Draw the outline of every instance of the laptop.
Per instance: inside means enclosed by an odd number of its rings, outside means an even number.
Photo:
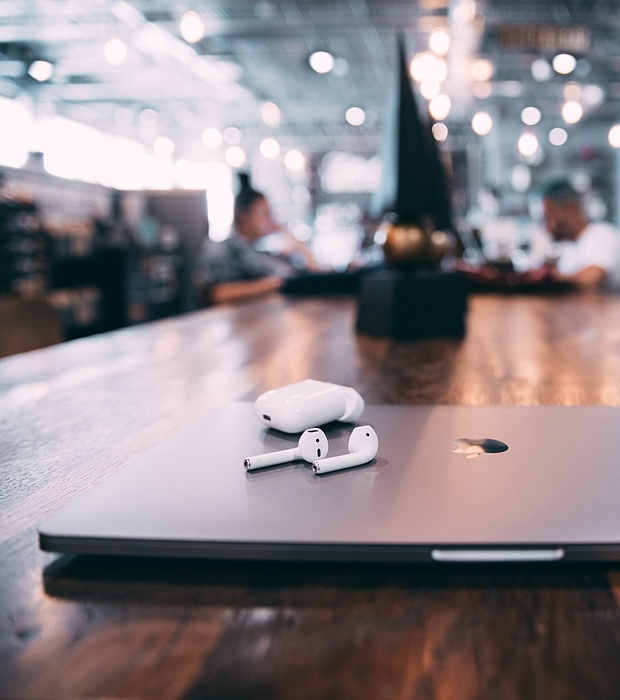
[[[368,464],[317,476],[307,462],[299,461],[246,472],[243,459],[259,453],[295,447],[299,437],[268,429],[256,416],[252,402],[230,402],[201,416],[115,474],[93,487],[39,525],[40,548],[48,551],[72,553],[197,557],[222,559],[408,562],[587,561],[620,560],[620,407],[552,407],[367,405],[360,422],[372,425],[380,438],[377,457]],[[352,425],[333,423],[322,427],[329,438],[329,456],[345,453]]]

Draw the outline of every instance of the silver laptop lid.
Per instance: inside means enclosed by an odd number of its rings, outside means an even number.
[[[377,459],[366,465],[317,477],[308,463],[299,461],[247,473],[242,465],[245,456],[296,446],[298,436],[268,430],[257,420],[251,403],[235,402],[205,414],[120,471],[82,495],[39,526],[41,547],[50,551],[119,554],[252,558],[412,561],[620,559],[620,409],[605,407],[569,407],[367,406],[361,421],[374,426],[380,441]],[[323,427],[330,441],[330,456],[346,452],[351,425],[333,424]]]

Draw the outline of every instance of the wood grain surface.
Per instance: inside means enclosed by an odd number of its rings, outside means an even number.
[[[255,563],[51,555],[38,550],[35,524],[72,498],[119,469],[207,409],[233,399],[253,399],[267,389],[308,377],[352,385],[371,403],[620,405],[620,298],[595,294],[531,296],[485,294],[470,297],[466,338],[399,342],[355,333],[355,300],[271,297],[234,306],[225,306],[0,359],[0,697],[28,699],[111,698],[324,699],[603,699],[620,698],[620,568],[615,565],[535,565],[464,566]]]

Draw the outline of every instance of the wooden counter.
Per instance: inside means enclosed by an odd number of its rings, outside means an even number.
[[[371,403],[620,405],[620,298],[600,295],[498,296],[492,294],[471,297],[465,338],[396,343],[355,334],[355,301],[348,299],[287,299],[276,296],[236,306],[220,307],[0,360],[0,698],[72,698],[357,699],[617,699],[620,692],[620,567],[613,565],[568,566],[312,565],[54,556],[38,550],[36,524],[67,501],[131,461],[203,411],[231,399],[253,399],[266,390],[308,377],[352,385]]]

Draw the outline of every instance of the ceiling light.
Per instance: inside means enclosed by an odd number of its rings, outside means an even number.
[[[477,135],[482,136],[488,134],[491,130],[493,125],[493,121],[490,115],[484,111],[480,111],[473,115],[471,125],[473,130]]]
[[[148,127],[156,124],[159,119],[159,115],[154,109],[150,108],[145,108],[140,112],[139,119],[141,124]]]
[[[48,81],[52,76],[55,68],[51,62],[44,60],[34,60],[28,67],[27,72],[32,78],[40,82]]]
[[[441,92],[441,84],[437,81],[431,78],[427,78],[420,83],[420,92],[424,98],[428,101],[432,99]]]
[[[182,16],[179,24],[179,28],[182,38],[189,43],[196,43],[204,37],[205,29],[203,21],[197,12],[193,11],[187,11]]]
[[[282,118],[280,109],[275,103],[268,101],[262,104],[260,109],[262,121],[269,126],[276,126],[280,124]]]
[[[538,123],[541,119],[541,113],[539,109],[532,106],[530,106],[523,109],[521,113],[521,119],[523,123],[527,125],[532,126]]]
[[[519,138],[517,146],[520,154],[525,157],[530,157],[535,155],[539,148],[539,143],[537,138],[532,132],[525,132]]]
[[[575,72],[579,77],[585,77],[590,74],[591,69],[591,65],[589,61],[581,57],[576,63]]]
[[[113,37],[108,40],[104,46],[104,55],[107,61],[112,65],[118,65],[122,63],[126,57],[127,53],[127,46],[119,37]]]
[[[438,122],[432,125],[432,132],[433,136],[436,141],[441,142],[445,141],[447,137],[449,132],[448,128],[443,122]]]
[[[173,154],[175,149],[175,144],[169,137],[161,136],[155,140],[153,146],[153,150],[156,155],[160,157],[169,157]]]
[[[565,129],[557,127],[550,130],[548,137],[549,142],[553,145],[558,146],[564,145],[568,139],[568,135]]]
[[[348,73],[349,69],[349,64],[347,60],[341,57],[339,57],[334,59],[333,71],[334,75],[339,76],[337,77],[342,77]]]
[[[522,163],[519,163],[513,169],[511,175],[511,184],[514,190],[520,192],[525,192],[530,188],[532,179],[530,170],[528,166]]]
[[[260,147],[260,151],[263,156],[268,159],[274,159],[278,157],[281,150],[280,145],[276,139],[270,137],[262,140]]]
[[[620,148],[620,124],[614,124],[610,129],[608,135],[608,141],[610,145],[614,148]]]
[[[476,11],[476,4],[475,0],[458,0],[455,5],[452,11],[454,21],[458,23],[467,23],[472,21],[475,19]]]
[[[306,164],[306,159],[302,152],[296,149],[291,149],[285,154],[284,161],[285,165],[289,170],[294,171],[302,171]]]
[[[592,107],[600,105],[605,100],[605,91],[599,86],[594,84],[583,86],[581,98],[584,103]]]
[[[238,146],[230,146],[226,151],[224,157],[227,164],[232,167],[235,168],[241,167],[246,161],[246,155],[242,148]]]
[[[562,53],[563,54],[558,54],[553,58],[552,63],[553,69],[558,73],[565,75],[570,74],[575,69],[577,62],[574,56],[570,54]]]
[[[471,75],[474,80],[478,82],[485,82],[490,80],[494,72],[494,65],[489,59],[479,58],[474,60],[471,66]]]
[[[428,109],[431,116],[438,121],[444,120],[449,115],[451,108],[451,100],[446,94],[439,94],[430,101]]]
[[[362,125],[365,121],[366,115],[363,109],[358,107],[351,107],[346,110],[345,116],[346,122],[353,126],[358,126]]]
[[[573,124],[579,121],[583,115],[583,109],[579,102],[573,101],[566,101],[562,107],[562,116],[567,124]]]
[[[218,148],[221,144],[223,140],[223,136],[219,130],[213,127],[208,127],[203,131],[202,136],[202,142],[207,148],[214,149]]]
[[[523,91],[523,87],[521,82],[514,80],[509,80],[503,82],[500,87],[500,91],[503,96],[515,98],[520,96]]]
[[[429,37],[429,48],[436,54],[440,56],[446,56],[450,47],[450,36],[446,30],[441,28],[433,31]]]
[[[417,53],[413,58],[409,65],[409,71],[411,76],[416,82],[420,83],[425,80],[432,79],[441,83],[446,79],[448,71],[446,62],[443,58],[439,57],[428,51]]]
[[[552,72],[550,64],[544,58],[540,58],[533,61],[531,68],[531,73],[533,78],[538,82],[543,82],[547,81],[551,78]]]
[[[240,129],[236,127],[230,127],[226,128],[223,132],[223,138],[225,142],[231,145],[238,145],[242,141],[243,135]]]
[[[474,84],[472,90],[475,97],[482,100],[487,99],[491,96],[493,90],[490,82],[482,82]]]
[[[320,74],[324,74],[330,72],[334,67],[335,60],[333,54],[322,50],[313,52],[308,59],[310,67],[316,72]]]

